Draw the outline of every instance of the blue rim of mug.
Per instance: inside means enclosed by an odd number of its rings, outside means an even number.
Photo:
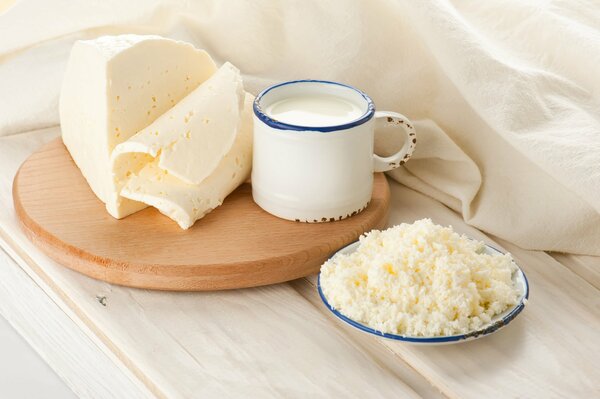
[[[297,80],[289,81],[273,85],[265,89],[255,98],[253,106],[254,114],[263,122],[267,125],[276,129],[284,130],[301,131],[334,132],[333,131],[345,130],[362,124],[373,118],[375,111],[375,106],[371,98],[366,94],[360,90],[352,86],[337,82],[323,80],[306,79],[302,80]],[[328,84],[340,86],[350,89],[358,93],[367,103],[367,110],[362,116],[352,121],[343,124],[327,126],[307,126],[288,124],[269,117],[262,109],[260,103],[263,97],[271,91],[283,86],[302,83],[313,83]]]

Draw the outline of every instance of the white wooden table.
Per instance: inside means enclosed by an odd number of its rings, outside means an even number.
[[[531,290],[529,306],[509,327],[487,338],[459,345],[423,347],[383,340],[350,329],[333,318],[320,303],[314,276],[279,285],[226,292],[200,293],[153,292],[114,286],[82,276],[52,262],[36,250],[21,234],[12,208],[11,183],[19,164],[37,147],[58,135],[58,127],[0,139],[0,256],[12,261],[19,267],[0,267],[0,311],[79,396],[87,398],[310,397],[536,398],[600,398],[600,258],[551,254],[523,250],[509,243],[495,240],[464,224],[460,216],[435,201],[393,182],[390,225],[426,217],[509,250],[528,275]]]
[[[75,395],[61,379],[12,326],[0,315],[0,363],[0,398],[47,398],[76,399]],[[0,267],[19,267],[7,257],[0,255]]]

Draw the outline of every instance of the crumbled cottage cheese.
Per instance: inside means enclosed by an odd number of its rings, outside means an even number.
[[[402,224],[383,231],[374,230],[361,237],[359,246],[353,254],[340,254],[327,261],[321,268],[320,284],[323,292],[331,306],[350,318],[382,332],[412,336],[444,336],[466,333],[489,323],[493,317],[517,302],[521,292],[513,283],[512,274],[518,269],[509,254],[498,254],[490,255],[483,253],[485,244],[455,233],[451,228],[434,224],[430,219],[423,219],[410,224]]]

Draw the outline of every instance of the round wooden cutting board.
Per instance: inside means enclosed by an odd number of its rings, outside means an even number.
[[[250,184],[244,184],[228,197],[223,204],[186,231],[180,229],[175,222],[150,207],[120,220],[115,219],[106,212],[104,204],[94,195],[59,138],[44,146],[26,160],[15,177],[13,191],[15,208],[24,230],[30,240],[55,261],[86,275],[112,283],[140,288],[187,291],[229,289],[256,286],[287,281],[318,272],[320,266],[333,252],[357,239],[364,231],[385,226],[389,202],[389,186],[383,174],[376,174],[372,201],[366,210],[351,218],[336,222],[309,224],[287,221],[268,214],[253,202]]]

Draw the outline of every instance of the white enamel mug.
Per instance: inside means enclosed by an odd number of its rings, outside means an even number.
[[[394,112],[376,111],[373,101],[364,93],[353,87],[335,82],[314,80],[300,80],[277,84],[266,89],[257,96],[254,103],[254,136],[252,182],[253,200],[264,210],[278,217],[300,222],[323,222],[340,220],[355,215],[367,207],[371,199],[373,184],[373,172],[383,172],[399,167],[409,160],[416,144],[416,134],[412,122],[402,115]],[[284,123],[273,118],[266,110],[274,103],[297,96],[315,96],[320,95],[337,96],[360,107],[362,116],[339,125],[323,126],[306,126]],[[386,124],[397,128],[398,133],[405,136],[405,143],[402,149],[391,156],[383,157],[374,154],[374,133],[376,126]]]

